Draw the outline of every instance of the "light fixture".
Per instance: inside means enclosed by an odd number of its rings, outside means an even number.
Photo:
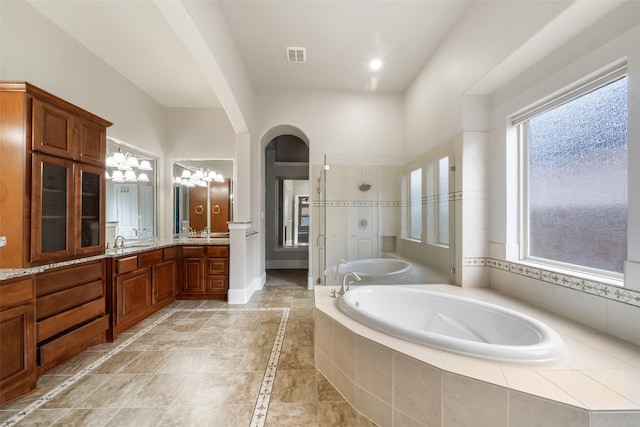
[[[149,179],[146,173],[142,172],[138,175],[137,180],[140,182],[149,182]]]
[[[153,170],[153,169],[149,161],[145,159],[143,159],[140,163],[138,169],[139,167],[139,170],[149,171]]]
[[[182,171],[182,173],[181,177],[183,178],[187,178],[187,179],[191,178],[191,171],[190,171],[186,169]]]
[[[132,170],[126,170],[124,174],[124,178],[125,182],[137,182],[137,178],[135,172]]]
[[[118,151],[114,153],[113,154],[114,161],[117,163],[121,163],[125,161],[125,154],[122,153],[120,149],[118,149]]]
[[[111,178],[111,177],[108,171],[106,169],[105,172],[105,179],[110,180]]]
[[[369,64],[369,66],[370,70],[375,71],[379,70],[382,66],[383,65],[382,61],[378,58],[374,58],[376,59],[371,60]]]
[[[124,176],[123,172],[117,169],[112,171],[112,178],[111,178],[113,182],[124,182]]]
[[[118,165],[118,163],[113,155],[111,155],[107,157],[105,161],[106,161],[106,166],[109,167],[117,167]]]
[[[217,174],[217,175],[214,180],[216,182],[224,182],[224,176],[221,174]]]
[[[133,168],[138,168],[139,166],[139,162],[137,157],[133,156],[128,156],[126,160],[127,165],[128,165]]]

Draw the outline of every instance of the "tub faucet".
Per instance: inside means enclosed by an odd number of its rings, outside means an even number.
[[[351,276],[357,281],[361,281],[360,277],[357,273],[349,271],[349,272],[345,273],[340,290],[337,292],[339,295],[343,295],[345,293],[350,290],[350,284],[353,283],[353,280],[347,282],[347,278]]]
[[[125,239],[124,236],[120,235],[119,235],[115,238],[114,245],[114,249],[121,248],[123,248]]]
[[[343,258],[339,260],[336,267],[336,274],[335,279],[338,280],[339,280],[340,269],[340,265],[344,264],[348,264],[347,263],[346,259]]]

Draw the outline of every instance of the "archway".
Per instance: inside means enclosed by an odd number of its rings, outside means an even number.
[[[264,148],[265,194],[264,208],[265,216],[265,269],[308,269],[310,213],[309,198],[309,147],[303,139],[293,133],[283,133],[269,139]]]

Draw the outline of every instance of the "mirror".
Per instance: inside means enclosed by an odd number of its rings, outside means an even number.
[[[233,169],[233,160],[225,159],[173,159],[172,164],[174,201],[173,206],[174,215],[173,230],[174,235],[184,237],[203,237],[228,235],[228,223],[233,217],[233,187],[232,183]]]
[[[116,236],[123,236],[126,240],[152,238],[157,236],[156,194],[157,180],[157,157],[143,150],[111,137],[107,137],[106,177],[106,242],[112,244]]]
[[[278,222],[280,226],[278,230],[278,240],[282,246],[308,246],[309,242],[309,180],[289,179],[282,179],[277,181],[278,185],[279,202],[278,209]]]

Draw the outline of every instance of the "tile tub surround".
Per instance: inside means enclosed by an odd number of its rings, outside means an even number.
[[[361,324],[339,311],[335,299],[329,295],[330,287],[316,287],[315,292],[315,365],[354,408],[381,426],[481,426],[500,427],[561,425],[565,427],[640,426],[640,347],[604,334],[486,289],[465,289],[448,285],[417,285],[428,289],[475,298],[509,307],[542,321],[557,331],[563,338],[568,351],[560,360],[546,364],[534,365],[502,363],[477,359],[426,347],[386,335]]]

